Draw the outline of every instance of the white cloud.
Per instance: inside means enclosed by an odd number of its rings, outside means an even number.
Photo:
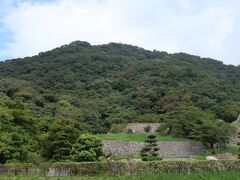
[[[204,56],[210,56],[221,59],[221,55],[224,48],[224,42],[234,30],[234,17],[230,9],[223,7],[214,7],[210,6],[197,10],[191,0],[183,0],[179,1],[185,13],[181,13],[175,5],[169,5],[166,1],[148,0],[123,0],[119,1],[115,0],[59,0],[51,3],[33,3],[30,1],[21,1],[17,7],[9,9],[4,19],[4,24],[8,31],[12,33],[12,41],[5,45],[4,54],[13,57],[20,57],[33,55],[76,40],[83,40],[88,41],[93,44],[99,44],[111,42],[120,42],[137,45],[150,49],[165,50],[171,52],[185,51],[185,52],[197,54]],[[231,62],[236,64],[238,62]]]
[[[7,45],[6,53],[12,54],[14,56],[20,56],[36,54],[36,53],[79,39],[89,41],[93,43],[106,43],[110,41],[126,41],[131,39],[131,36],[127,30],[123,30],[120,19],[123,14],[119,13],[115,4],[106,3],[104,7],[102,3],[85,2],[81,3],[73,0],[61,1],[55,3],[42,5],[40,4],[32,4],[28,2],[23,3],[18,7],[12,10],[5,19],[5,23],[7,27],[12,33],[13,37],[13,41]]]

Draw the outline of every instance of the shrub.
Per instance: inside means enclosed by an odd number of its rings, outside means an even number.
[[[156,136],[157,135],[150,134],[152,135],[148,135],[146,140],[144,141],[147,143],[142,149],[140,152],[140,154],[142,158],[143,161],[149,161],[162,160],[162,158],[158,157],[158,153],[156,152],[160,149],[155,146],[157,146],[156,141],[157,143]]]
[[[97,161],[103,158],[101,157],[104,155],[102,147],[103,146],[101,140],[95,137],[88,134],[82,134],[77,140],[77,142],[73,145],[71,153],[71,155],[70,155],[72,160],[77,162],[86,161]]]
[[[158,115],[154,113],[146,113],[142,115],[139,115],[137,116],[135,121],[139,123],[158,123],[162,121],[162,115]]]
[[[53,169],[54,167],[56,173],[65,170],[71,175],[78,175],[82,176],[91,175],[97,175],[99,176],[104,174],[113,176],[135,174],[158,173],[179,173],[202,172],[215,172],[224,171],[229,172],[236,171],[240,171],[240,160],[212,161],[203,160],[201,161],[158,161],[136,162],[129,161],[121,162],[117,161],[101,162],[63,162],[51,164],[47,163],[43,163],[38,165],[19,163],[9,164],[5,164],[1,166],[1,172],[19,174],[19,173],[32,174],[36,173],[37,174],[45,175],[49,172],[49,168]]]
[[[128,129],[127,132],[127,134],[132,134],[133,133],[132,129]]]
[[[144,130],[146,133],[150,132],[151,128],[151,126],[146,126],[144,129]]]
[[[111,133],[120,133],[124,132],[125,127],[126,129],[127,124],[113,124],[110,130]]]

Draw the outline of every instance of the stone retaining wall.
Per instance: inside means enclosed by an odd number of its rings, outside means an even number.
[[[126,129],[129,130],[127,129],[131,129],[133,133],[138,133],[136,134],[142,133],[146,133],[144,130],[145,127],[150,126],[151,128],[150,127],[150,132],[148,133],[155,133],[158,128],[160,125],[160,123],[130,123],[128,124]]]
[[[165,157],[174,157],[181,156],[179,157],[188,156],[192,156],[196,155],[200,153],[205,149],[203,145],[200,143],[193,141],[159,141],[161,142],[157,142],[159,149],[159,155]],[[106,155],[139,155],[140,150],[144,147],[144,142],[131,142],[119,141],[109,140],[105,140],[103,141],[104,147],[104,151]]]
[[[238,137],[238,133],[240,133],[240,114],[238,120],[235,121],[230,124],[236,128],[236,132],[231,136],[228,146],[233,147],[238,147],[238,143],[240,142],[240,138]]]

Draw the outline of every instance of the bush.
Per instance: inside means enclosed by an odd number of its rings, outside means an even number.
[[[151,134],[146,137],[149,139],[155,139],[157,137],[155,136],[157,135]]]
[[[127,124],[113,124],[110,130],[110,133],[123,133],[124,131],[124,129],[126,129]]]
[[[100,139],[97,138],[88,134],[82,134],[77,140],[77,142],[73,145],[71,153],[71,155],[70,155],[72,160],[77,162],[86,161],[97,161],[103,158],[101,157],[104,155],[102,147],[103,145]]]
[[[65,171],[69,173],[68,175],[78,175],[82,176],[87,175],[98,175],[96,176],[105,175],[117,176],[120,175],[140,174],[153,173],[179,173],[202,172],[215,172],[224,171],[229,172],[236,171],[240,171],[240,160],[211,161],[204,160],[200,161],[158,161],[136,162],[129,161],[123,162],[116,161],[104,162],[79,162],[81,163],[73,162],[64,162],[52,164],[46,163],[41,164],[37,165],[20,163],[21,164],[6,164],[1,166],[1,173],[12,173],[16,175],[20,173],[31,174],[36,174],[47,175],[49,168],[54,169],[56,173]],[[153,156],[152,160],[155,158]]]
[[[127,134],[133,134],[133,133],[132,129],[128,129],[127,132]]]
[[[150,132],[151,128],[151,126],[146,126],[144,129],[144,130],[146,133]]]

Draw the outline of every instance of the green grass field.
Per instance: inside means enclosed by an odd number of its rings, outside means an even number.
[[[77,176],[57,177],[35,176],[23,176],[19,175],[19,176],[4,175],[0,175],[0,179],[3,180],[133,180],[131,179],[138,180],[174,180],[224,180],[239,180],[240,178],[240,172],[217,172],[215,173],[192,173],[186,174],[180,173],[182,174],[176,173],[172,173],[166,174],[168,173],[158,174],[152,174],[146,175],[132,176],[112,177],[107,176],[97,177],[83,177]]]
[[[143,142],[146,138],[147,134],[103,134],[99,135],[95,135],[98,137],[102,140],[111,140],[126,141],[130,141]],[[185,139],[182,138],[178,138],[170,136],[164,135],[162,135],[158,134],[157,136],[157,140],[160,141],[180,141]]]

